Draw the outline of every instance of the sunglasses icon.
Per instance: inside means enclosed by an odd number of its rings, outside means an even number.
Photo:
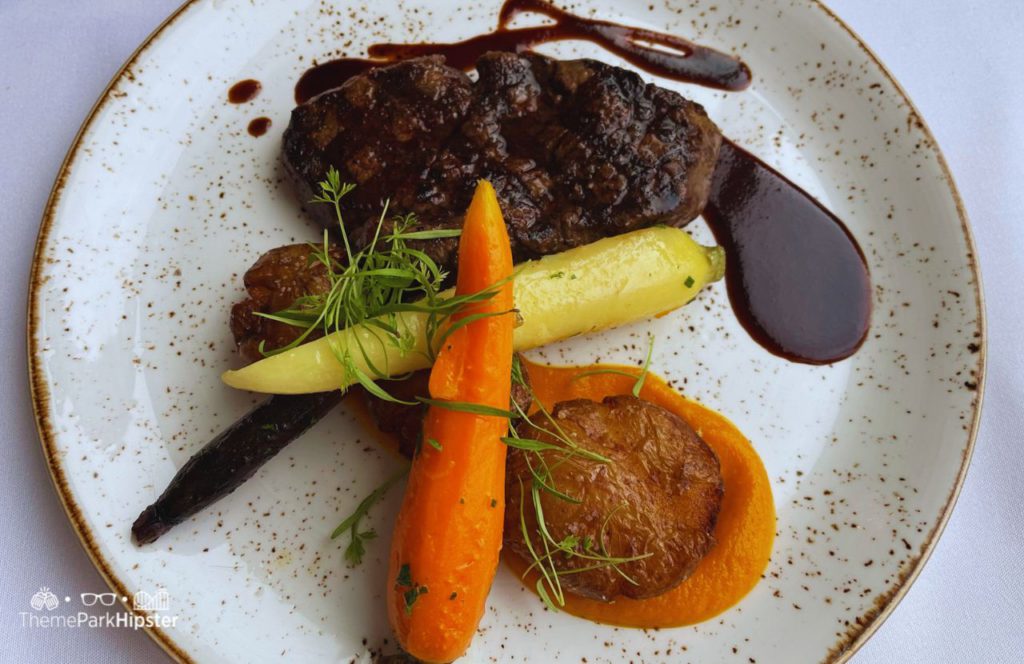
[[[94,606],[97,602],[103,606],[109,607],[113,606],[117,598],[117,594],[112,592],[108,593],[80,593],[80,600],[84,606]]]

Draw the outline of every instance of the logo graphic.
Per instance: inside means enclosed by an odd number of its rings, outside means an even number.
[[[134,594],[133,599],[133,608],[137,610],[154,611],[168,611],[170,598],[167,589],[160,588],[155,593],[151,594],[144,591],[139,591]]]
[[[83,605],[88,607],[93,606],[98,603],[103,606],[108,607],[113,606],[116,601],[117,597],[116,593],[87,593],[80,593],[80,599]]]
[[[171,628],[176,626],[180,616],[169,615],[170,596],[166,589],[158,588],[152,593],[141,591],[132,596],[134,613],[119,606],[113,609],[100,607],[114,607],[119,601],[127,602],[129,597],[115,592],[92,593],[88,592],[78,593],[83,607],[94,607],[90,610],[77,609],[73,612],[55,612],[64,603],[71,604],[72,600],[70,596],[59,597],[44,585],[29,598],[30,610],[18,611],[22,627],[33,629],[58,628],[126,628],[134,630],[157,628]]]
[[[41,587],[40,590],[33,595],[30,600],[30,605],[33,610],[40,611],[44,609],[48,611],[54,611],[59,605],[59,599],[46,587]]]

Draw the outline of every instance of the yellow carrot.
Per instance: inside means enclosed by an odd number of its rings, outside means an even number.
[[[657,226],[601,240],[517,266],[515,277],[515,305],[522,323],[514,332],[515,349],[519,351],[651,317],[678,308],[691,300],[706,285],[723,277],[724,261],[721,247],[702,247],[683,230]],[[373,377],[370,363],[364,360],[364,351],[374,367],[394,376],[428,367],[431,347],[426,333],[427,313],[401,313],[397,325],[414,341],[412,349],[403,350],[393,343],[381,343],[378,330],[369,325],[356,325],[223,375],[224,383],[239,389],[276,394],[292,394],[343,389],[355,381],[338,358],[337,351],[349,350],[356,367]]]

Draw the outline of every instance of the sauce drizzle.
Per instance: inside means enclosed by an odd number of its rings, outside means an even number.
[[[245,79],[236,83],[229,88],[227,98],[230,103],[235,104],[240,104],[248,102],[254,99],[258,94],[262,87],[261,83],[254,79]]]
[[[521,52],[539,44],[572,39],[586,40],[599,45],[644,71],[673,80],[693,83],[721,90],[740,91],[751,84],[751,72],[743,62],[732,56],[673,35],[577,16],[559,8],[544,0],[506,0],[500,11],[497,28],[492,32],[453,43],[423,43],[409,44],[383,43],[371,45],[367,51],[372,59],[342,58],[318,64],[304,73],[295,87],[295,99],[299,104],[327,90],[337,87],[350,77],[371,68],[429,54],[443,54],[449,66],[465,70],[471,70],[480,56],[489,51]],[[507,27],[514,17],[527,11],[554,19],[554,24],[519,28]]]
[[[758,343],[771,352],[792,361],[811,364],[827,364],[851,356],[865,340],[870,323],[871,293],[869,272],[860,248],[843,223],[800,188],[752,155],[730,141],[724,139],[713,178],[710,197],[703,214],[718,241],[726,250],[726,282],[731,304],[741,324]]]
[[[251,136],[256,137],[264,135],[272,124],[270,118],[266,117],[259,117],[252,120],[248,125],[247,131]]]

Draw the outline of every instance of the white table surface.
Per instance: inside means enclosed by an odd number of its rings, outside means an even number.
[[[903,84],[933,130],[951,166],[971,217],[981,259],[988,314],[989,363],[984,412],[975,454],[961,498],[938,547],[906,599],[854,659],[857,664],[900,662],[1024,662],[1024,477],[1024,332],[1024,3],[1019,0],[832,0],[830,6],[864,38]],[[29,268],[40,215],[61,160],[91,105],[132,50],[179,4],[179,0],[0,0],[0,218],[7,236],[0,244],[2,359],[0,366],[0,404],[4,404],[3,451],[0,473],[0,662],[162,662],[168,659],[143,633],[118,628],[34,629],[22,627],[19,615],[36,589],[46,585],[59,595],[106,590],[64,516],[44,464],[31,412],[26,369],[24,316]]]

